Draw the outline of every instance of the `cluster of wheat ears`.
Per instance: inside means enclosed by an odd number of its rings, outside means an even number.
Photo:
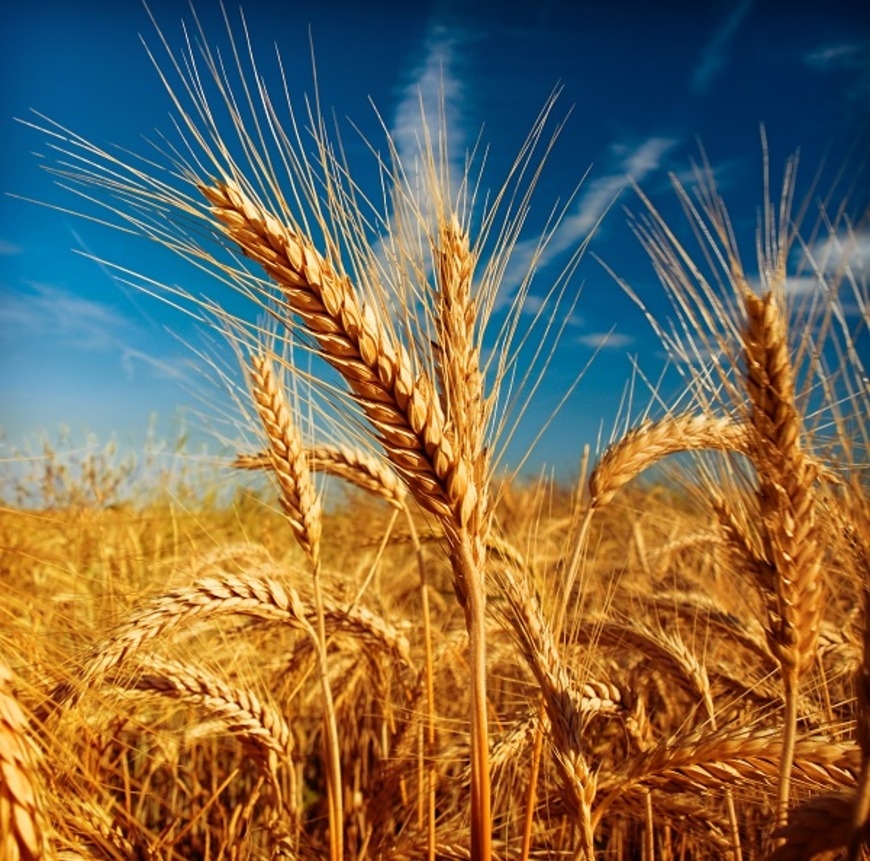
[[[565,289],[576,255],[534,316],[523,313],[545,237],[504,311],[505,277],[547,149],[552,101],[541,113],[502,190],[484,203],[469,169],[453,177],[444,129],[425,129],[413,166],[386,140],[380,205],[363,196],[314,104],[300,117],[265,91],[252,56],[236,50],[229,63],[202,46],[175,55],[163,39],[167,59],[157,64],[177,111],[178,141],[160,146],[169,159],[120,157],[45,119],[37,123],[54,150],[52,171],[110,223],[174,250],[250,300],[261,319],[248,324],[213,300],[170,295],[224,330],[243,358],[248,415],[262,442],[238,454],[235,468],[269,473],[297,548],[255,542],[256,526],[190,561],[151,550],[155,535],[137,537],[137,555],[157,569],[126,580],[106,522],[81,578],[100,570],[88,603],[73,610],[30,553],[6,553],[9,597],[0,634],[0,842],[2,858],[512,858],[860,858],[870,806],[870,662],[863,611],[870,568],[866,474],[868,390],[856,342],[867,334],[867,279],[853,250],[861,229],[844,207],[823,208],[819,233],[800,240],[792,200],[795,164],[789,161],[781,197],[766,187],[758,231],[758,277],[744,270],[730,221],[708,170],[698,171],[693,193],[674,182],[695,234],[693,253],[643,196],[634,228],[674,306],[676,325],[653,322],[686,377],[684,398],[618,435],[573,488],[503,480],[499,460],[521,407],[541,377],[565,320]],[[680,451],[683,484],[638,486],[632,479]],[[355,487],[344,511],[324,508],[322,473]],[[796,257],[816,284],[810,293],[789,290]],[[298,397],[299,385],[319,391],[327,423]]]

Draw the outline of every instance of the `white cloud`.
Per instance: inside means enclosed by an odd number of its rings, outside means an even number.
[[[543,251],[539,253],[540,236],[518,242],[512,254],[510,264],[505,274],[501,303],[510,302],[517,286],[527,274],[534,260],[536,268],[541,270],[558,256],[574,250],[584,241],[619,195],[632,181],[641,182],[651,173],[659,169],[667,153],[678,143],[677,139],[656,136],[648,139],[638,146],[632,147],[623,143],[614,143],[609,147],[611,166],[609,172],[585,183],[572,210],[567,213],[556,228]]]
[[[692,73],[690,84],[693,91],[698,94],[703,94],[707,92],[714,81],[718,77],[728,58],[728,51],[730,44],[741,24],[751,8],[752,0],[742,0],[731,13],[725,21],[713,35],[709,42],[703,47],[700,61]]]
[[[108,305],[81,297],[64,290],[45,284],[31,284],[29,293],[6,294],[0,302],[0,323],[7,332],[32,335],[36,337],[50,337],[85,350],[98,351],[109,349],[118,343],[124,332],[129,330],[129,323],[122,315]]]
[[[822,45],[805,54],[803,58],[806,65],[814,68],[823,73],[837,72],[853,75],[851,84],[843,89],[845,101],[858,107],[861,116],[865,114],[867,101],[870,97],[870,42],[864,41],[843,41]]]
[[[809,296],[819,291],[821,286],[819,280],[813,276],[802,276],[798,277],[787,277],[785,285],[785,294],[796,298]]]
[[[630,181],[641,182],[651,173],[659,168],[665,155],[677,142],[674,138],[652,137],[636,148],[630,148],[623,144],[611,144],[611,152],[618,157],[617,168],[610,173],[597,178],[588,183],[582,191],[574,212],[567,216],[556,232],[547,250],[549,257],[560,253],[573,246],[588,234]]]
[[[808,65],[822,69],[862,66],[866,64],[866,47],[858,43],[841,42],[818,47],[804,54],[804,61]]]
[[[137,363],[145,366],[152,371],[152,375],[160,378],[174,380],[182,380],[186,378],[187,362],[180,365],[177,361],[170,362],[155,357],[136,349],[124,347],[122,353],[121,362],[129,380],[135,379]]]
[[[185,377],[184,371],[179,365],[153,356],[132,345],[145,342],[149,336],[142,327],[108,304],[80,296],[48,284],[34,283],[25,291],[0,294],[0,326],[9,341],[12,333],[18,339],[52,345],[68,353],[105,354],[116,356],[130,379],[134,378],[137,365],[147,367],[152,376],[175,379]]]
[[[420,155],[428,140],[432,142],[437,159],[439,136],[446,132],[447,149],[445,154],[449,159],[451,180],[454,188],[463,175],[466,142],[462,121],[461,105],[465,90],[457,71],[458,49],[463,37],[459,31],[436,25],[429,29],[422,52],[424,58],[412,72],[410,82],[404,87],[395,111],[390,133],[403,166],[409,177],[421,185],[420,191],[425,190],[425,177],[414,176],[412,171],[420,166]]]
[[[870,266],[870,227],[847,235],[833,235],[822,238],[804,252],[804,256],[812,266],[828,275],[832,275],[842,270],[847,269],[854,273],[866,273]]]
[[[395,190],[398,196],[391,201],[388,215],[390,226],[386,236],[374,244],[371,251],[387,272],[393,268],[389,261],[397,254],[409,254],[416,258],[415,249],[419,249],[423,259],[413,259],[412,267],[430,268],[431,260],[425,255],[428,244],[425,235],[434,225],[433,177],[428,171],[435,168],[441,180],[445,166],[449,173],[449,192],[453,202],[464,174],[466,138],[461,107],[465,90],[457,70],[460,44],[463,38],[461,31],[434,25],[429,28],[419,51],[420,61],[409,73],[400,91],[388,132],[398,165],[387,165],[400,171],[400,179]]]
[[[634,343],[635,338],[624,333],[610,332],[600,332],[598,333],[589,333],[576,338],[576,342],[584,346],[594,349],[623,349]]]
[[[531,294],[526,297],[522,308],[522,312],[529,315],[536,315],[542,312],[546,303],[546,297],[533,294]],[[585,321],[583,317],[575,312],[573,312],[568,317],[565,324],[572,327],[579,327],[585,325]]]
[[[21,254],[23,249],[6,240],[0,238],[0,256],[11,256]]]

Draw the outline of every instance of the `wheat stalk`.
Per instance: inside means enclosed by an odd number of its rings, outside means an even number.
[[[392,336],[372,305],[361,305],[350,282],[300,234],[264,210],[233,181],[199,186],[211,205],[212,214],[245,255],[260,264],[281,289],[290,312],[296,315],[319,347],[320,355],[344,377],[398,473],[402,476],[416,502],[439,516],[450,550],[456,596],[465,611],[472,661],[472,757],[477,763],[472,782],[472,839],[476,856],[489,858],[490,801],[486,703],[484,545],[484,500],[462,448],[454,447],[455,434],[447,427],[441,406],[425,373],[415,374],[409,353]]]
[[[796,736],[798,684],[804,672],[814,660],[823,603],[823,586],[820,572],[824,550],[818,532],[814,489],[815,472],[802,450],[802,430],[795,402],[795,385],[784,316],[777,293],[770,291],[760,298],[745,287],[743,293],[747,322],[743,337],[746,362],[746,384],[751,406],[749,416],[752,432],[751,455],[758,472],[758,498],[764,559],[757,567],[768,608],[768,641],[782,668],[786,708],[778,819],[781,826],[787,821],[790,792],[791,752]],[[780,270],[779,283],[784,284],[784,271]]]
[[[344,821],[340,747],[333,695],[329,679],[325,609],[321,581],[320,558],[321,509],[308,466],[303,445],[296,426],[291,417],[285,394],[275,377],[270,359],[263,355],[252,355],[251,360],[251,389],[257,411],[266,433],[272,470],[278,481],[282,506],[298,541],[308,556],[311,564],[317,624],[316,631],[307,624],[303,625],[317,646],[318,665],[324,704],[325,737],[327,746],[326,755],[328,766],[327,792],[329,800],[330,830],[330,849],[332,861],[340,861],[343,856],[343,837]]]

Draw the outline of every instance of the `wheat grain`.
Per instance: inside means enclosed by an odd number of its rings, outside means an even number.
[[[39,772],[41,757],[30,735],[29,722],[13,694],[12,687],[13,677],[8,667],[0,659],[0,858],[10,861],[40,861],[52,858],[42,781]]]

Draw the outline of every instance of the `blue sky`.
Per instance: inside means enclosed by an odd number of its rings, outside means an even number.
[[[242,4],[261,69],[271,75],[276,42],[295,98],[311,90],[309,27],[314,40],[321,100],[339,119],[360,182],[375,181],[374,165],[348,123],[378,141],[380,134],[370,99],[401,145],[417,129],[417,97],[444,83],[454,143],[468,148],[479,137],[490,148],[484,181],[498,187],[542,105],[556,84],[563,88],[553,116],[570,115],[543,174],[519,252],[533,243],[553,205],[587,175],[540,266],[539,284],[551,279],[618,194],[589,247],[665,314],[668,307],[643,251],[626,226],[622,205],[640,210],[627,179],[636,180],[666,214],[677,214],[667,175],[685,176],[702,140],[738,230],[748,230],[749,246],[762,193],[759,125],[765,123],[775,177],[788,153],[801,149],[798,199],[824,158],[831,177],[866,130],[870,100],[870,14],[854,2],[587,3],[553,0],[539,4],[465,0],[412,3],[299,2],[282,4],[258,1]],[[219,387],[210,385],[195,351],[204,341],[184,315],[119,282],[110,270],[77,252],[90,253],[197,292],[210,289],[188,267],[93,223],[5,195],[0,201],[0,413],[5,451],[66,426],[141,447],[151,414],[159,415],[161,433],[172,436],[175,420],[186,411],[197,439],[209,438],[211,419],[230,408]],[[148,152],[142,137],[171,128],[169,101],[139,39],[158,45],[153,28],[139,0],[49,2],[16,4],[3,13],[0,190],[72,208],[77,202],[38,167],[47,141],[12,118],[32,119],[36,109],[95,142]],[[594,351],[601,350],[530,464],[549,463],[566,475],[576,467],[583,444],[610,433],[635,362],[653,380],[664,362],[660,344],[641,314],[591,255],[584,257],[570,290],[583,289],[544,387],[518,434],[513,461]],[[185,3],[152,2],[153,13],[174,47],[180,47],[179,20],[191,16]],[[225,35],[216,2],[196,3],[206,32],[219,43]],[[636,413],[647,400],[640,392]]]

